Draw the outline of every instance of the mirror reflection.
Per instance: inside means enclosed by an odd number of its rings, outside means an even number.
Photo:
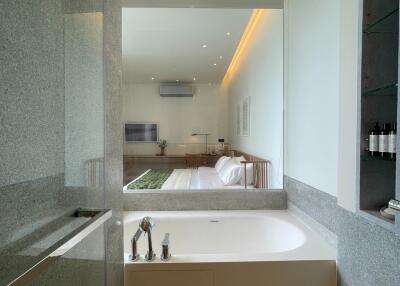
[[[124,191],[132,192],[178,190],[185,191],[205,189],[211,190],[228,189],[282,189],[283,179],[283,12],[279,9],[254,10],[248,9],[186,9],[124,8],[122,20],[123,70],[123,101],[124,159]]]

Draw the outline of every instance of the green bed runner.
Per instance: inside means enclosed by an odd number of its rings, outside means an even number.
[[[152,169],[143,176],[134,182],[130,183],[127,188],[132,190],[153,189],[161,189],[161,188],[165,181],[166,181],[173,171],[173,169]]]

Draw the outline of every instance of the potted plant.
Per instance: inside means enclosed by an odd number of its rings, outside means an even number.
[[[167,146],[167,141],[164,139],[163,139],[159,141],[158,140],[157,144],[160,149],[160,154],[157,155],[164,156],[165,154],[165,149]]]

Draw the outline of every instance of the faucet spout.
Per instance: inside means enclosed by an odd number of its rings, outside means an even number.
[[[140,256],[138,252],[138,248],[137,244],[140,237],[143,231],[140,227],[136,232],[131,241],[132,251],[132,253],[129,258],[130,258],[131,261],[136,261],[138,260]]]
[[[148,236],[148,251],[145,257],[146,260],[149,261],[153,261],[155,259],[156,255],[154,251],[153,250],[152,243],[151,230],[150,228],[147,232]]]
[[[141,230],[147,233],[148,237],[148,251],[145,257],[146,261],[152,261],[154,260],[156,255],[155,254],[153,250],[152,244],[152,240],[151,231],[155,224],[152,218],[150,217],[144,217],[141,221],[139,225]]]

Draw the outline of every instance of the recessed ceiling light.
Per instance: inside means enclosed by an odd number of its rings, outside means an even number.
[[[193,81],[196,81],[196,77],[193,77]]]
[[[176,80],[176,82],[179,82],[179,80]]]
[[[232,33],[228,32],[227,31],[226,36],[230,36],[231,34]]]
[[[156,79],[153,77],[151,77],[151,80],[154,81]]]
[[[207,44],[203,44],[202,46],[203,48],[207,48]]]
[[[215,66],[217,66],[217,63],[212,64]]]
[[[219,56],[219,59],[222,60],[223,58],[223,56]]]

